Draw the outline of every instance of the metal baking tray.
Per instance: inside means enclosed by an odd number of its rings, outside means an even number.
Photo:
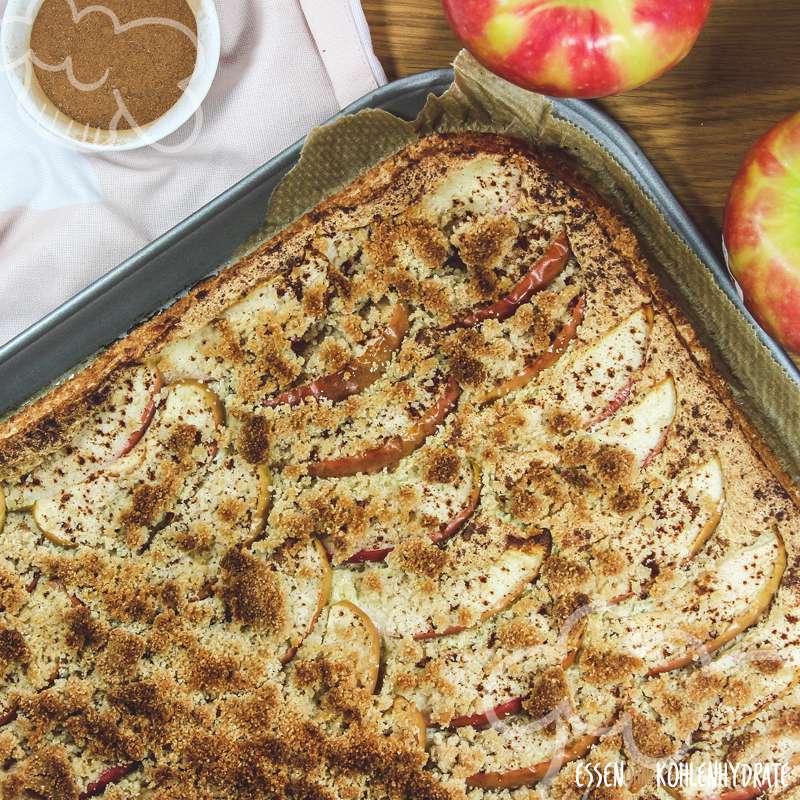
[[[219,267],[261,225],[271,192],[298,160],[304,140],[300,140],[43,318],[0,349],[0,415],[11,410],[64,375]],[[553,100],[556,113],[585,131],[600,143],[635,177],[644,191],[659,206],[668,222],[708,267],[732,302],[752,321],[719,257],[703,240],[698,231],[634,141],[597,107],[582,100]],[[408,120],[415,118],[429,93],[440,94],[453,82],[453,71],[445,68],[405,78],[377,89],[343,110],[333,119],[368,108],[380,108]],[[760,338],[776,359],[800,384],[800,371],[775,342],[756,325]]]

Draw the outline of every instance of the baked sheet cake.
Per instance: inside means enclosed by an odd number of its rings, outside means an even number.
[[[570,173],[561,160],[495,135],[457,134],[422,138],[106,350],[84,370],[0,425],[0,798],[198,800],[276,798],[319,800],[518,798],[594,800],[798,797],[800,739],[798,518],[795,489],[736,405],[707,353],[648,265],[624,220]],[[734,788],[699,767],[712,762],[750,766],[752,777]],[[608,765],[616,769],[615,785],[586,782]],[[681,768],[681,786],[664,785],[665,770]],[[754,772],[766,763],[784,765],[782,777]]]

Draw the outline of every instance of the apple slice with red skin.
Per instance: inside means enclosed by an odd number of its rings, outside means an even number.
[[[643,393],[634,403],[623,417],[616,416],[611,418],[598,427],[594,428],[591,435],[601,443],[623,447],[632,452],[640,469],[646,469],[663,447],[676,413],[678,400],[674,379],[668,376]]]
[[[266,401],[265,407],[275,407],[284,405],[297,406],[308,398],[327,400],[336,403],[364,390],[381,377],[394,352],[398,349],[409,328],[409,318],[407,308],[400,302],[394,309],[387,326],[374,342],[367,347],[361,356],[357,357],[339,370],[309,383],[286,391]]]
[[[375,474],[388,467],[393,466],[416,450],[436,429],[456,406],[460,397],[461,389],[454,377],[450,376],[440,397],[411,427],[405,435],[393,437],[384,444],[355,455],[309,463],[309,474],[318,478],[348,477],[358,474]]]
[[[600,423],[614,415],[629,399],[633,391],[635,385],[635,381],[632,377],[628,382],[609,403],[606,408],[587,423],[585,425],[586,429]]]
[[[636,380],[645,364],[655,316],[649,306],[642,306],[592,341],[576,350],[566,359],[560,361],[554,375],[559,398],[556,403],[562,409],[577,415],[579,428],[590,429],[615,413],[629,398]]]
[[[657,566],[660,571],[688,563],[698,554],[717,529],[725,505],[724,478],[719,458],[715,456],[701,464],[690,468],[677,476],[665,490],[653,495],[642,513],[629,529],[620,536],[612,536],[603,545],[608,551],[615,550],[630,564],[647,566],[652,576],[639,577],[639,587],[635,586],[636,578],[627,572],[609,579],[603,587],[603,593],[620,592],[608,602],[619,603],[634,595],[633,589],[651,585]]]
[[[519,714],[523,711],[523,697],[514,697],[497,704],[487,711],[456,717],[449,722],[447,727],[451,729],[470,726],[477,728],[485,728],[497,721]],[[559,664],[563,672],[575,663],[579,649],[573,648],[563,658]],[[610,604],[620,602],[632,595],[626,594],[609,601]]]
[[[135,447],[145,434],[155,415],[158,403],[157,399],[160,392],[164,385],[163,377],[156,367],[152,393],[141,415],[141,424],[139,428],[130,435],[117,457],[121,457],[127,454]]]
[[[438,531],[430,535],[431,541],[438,543],[443,542],[458,532],[472,515],[477,507],[481,492],[481,469],[474,461],[472,465],[473,479],[472,490],[466,506],[448,522],[443,524]],[[352,564],[383,561],[394,550],[393,546],[383,548],[363,549],[347,559],[344,563]]]
[[[447,727],[454,729],[471,726],[477,728],[483,728],[507,717],[521,713],[523,709],[523,698],[518,697],[504,702],[487,711],[453,718],[449,723]]]
[[[179,473],[175,471],[173,438],[176,432],[186,431],[191,420],[195,431],[205,438],[210,459],[216,446],[216,430],[224,420],[224,409],[218,397],[203,384],[193,381],[171,384],[161,411],[142,445],[142,458],[125,485],[114,471],[97,472],[81,483],[68,487],[63,493],[36,500],[32,508],[33,521],[44,537],[57,546],[72,549],[81,544],[99,545],[108,531],[122,529],[126,514],[130,513],[139,487],[150,486],[163,475],[168,475],[176,500],[184,481],[199,468],[201,462],[186,460]],[[167,512],[164,508],[158,508],[159,519],[132,524],[139,532],[156,527]]]
[[[367,563],[362,571],[344,570],[338,571],[351,585],[347,593],[369,616],[384,635],[391,638],[413,637],[418,640],[438,638],[473,627],[510,606],[537,577],[550,548],[550,536],[540,536],[526,542],[511,538],[502,523],[490,520],[471,523],[469,536],[458,536],[452,539],[445,550],[447,557],[441,564],[434,580],[406,567],[405,544],[398,547],[384,565]],[[413,558],[433,558],[439,548],[431,544],[422,554],[412,545]],[[413,605],[408,602],[409,594],[417,598]]]
[[[686,654],[668,660],[649,669],[647,675],[652,676],[682,668],[689,665],[702,654],[712,654],[757,622],[766,611],[779,587],[787,564],[787,552],[782,538],[776,529],[774,536],[777,547],[774,561],[772,567],[755,596],[751,598],[749,607],[742,613],[733,619],[724,631],[698,648],[691,648]],[[742,584],[748,583],[746,571],[740,579]]]
[[[155,416],[164,382],[160,372],[150,365],[137,365],[122,371],[103,402],[89,413],[83,425],[67,445],[49,454],[37,465],[7,488],[6,505],[10,511],[26,511],[31,509],[36,501],[87,479],[91,474],[102,471],[119,475],[127,474],[138,466],[140,448],[135,447],[143,438]]]
[[[762,536],[750,545],[732,551],[684,583],[657,596],[641,600],[636,599],[589,616],[581,652],[596,651],[602,658],[608,652],[639,660],[651,676],[679,669],[715,652],[758,621],[767,610],[780,585],[787,563],[786,550],[780,534],[776,530]]]
[[[526,303],[534,293],[547,287],[562,271],[569,261],[571,251],[566,231],[561,230],[546,251],[534,264],[520,281],[503,297],[494,303],[475,309],[465,317],[445,328],[445,330],[474,327],[489,319],[502,321],[514,315],[520,306]]]
[[[503,557],[487,571],[496,575],[500,572],[518,573],[517,579],[496,597],[481,614],[476,625],[506,610],[514,602],[537,575],[550,544],[549,539],[545,545],[544,540],[522,541],[511,541]],[[441,630],[429,630],[414,634],[413,638],[418,641],[423,641],[462,632],[471,626],[455,624]],[[491,586],[491,577],[487,576],[483,585]]]
[[[506,380],[489,390],[478,395],[477,400],[480,404],[484,404],[505,396],[526,386],[535,378],[558,361],[566,351],[577,334],[578,329],[583,319],[585,310],[585,295],[580,295],[570,311],[570,318],[556,335],[554,340],[545,352],[540,355],[524,370],[511,378]]]
[[[1,728],[17,719],[17,711],[8,711],[0,715],[0,728]]]
[[[467,786],[489,790],[513,789],[532,785],[543,779],[546,775],[557,772],[563,765],[583,757],[598,739],[598,734],[586,734],[568,745],[562,752],[548,760],[540,762],[532,766],[499,772],[480,772],[466,779]]]
[[[80,800],[85,800],[102,795],[109,786],[119,782],[142,766],[139,762],[133,762],[128,764],[115,766],[110,768],[104,772],[96,779],[88,784],[84,792],[79,795]]]

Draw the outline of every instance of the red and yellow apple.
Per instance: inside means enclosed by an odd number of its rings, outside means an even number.
[[[777,125],[760,139],[749,151],[732,186],[725,215],[724,234],[730,268],[742,290],[747,306],[762,326],[790,351],[800,355],[800,229],[796,223],[800,214],[800,111]]]
[[[556,96],[589,98],[606,96],[631,90],[658,77],[681,61],[693,46],[705,22],[711,6],[711,0],[443,0],[445,11],[456,34],[478,60],[497,74],[525,88]]]

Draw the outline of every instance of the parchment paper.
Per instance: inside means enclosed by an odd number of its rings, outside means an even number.
[[[788,473],[796,482],[800,476],[800,388],[758,339],[753,328],[717,285],[713,274],[673,230],[657,208],[631,177],[604,148],[579,128],[555,116],[547,98],[515,87],[485,70],[465,51],[455,59],[455,82],[441,98],[431,96],[416,121],[409,123],[380,110],[367,110],[310,132],[299,163],[274,192],[259,239],[267,238],[384,159],[425,133],[470,130],[508,134],[547,149],[558,148],[568,153],[572,161],[597,191],[622,211],[638,235],[652,265],[715,358],[716,365],[729,382],[736,398]]]

